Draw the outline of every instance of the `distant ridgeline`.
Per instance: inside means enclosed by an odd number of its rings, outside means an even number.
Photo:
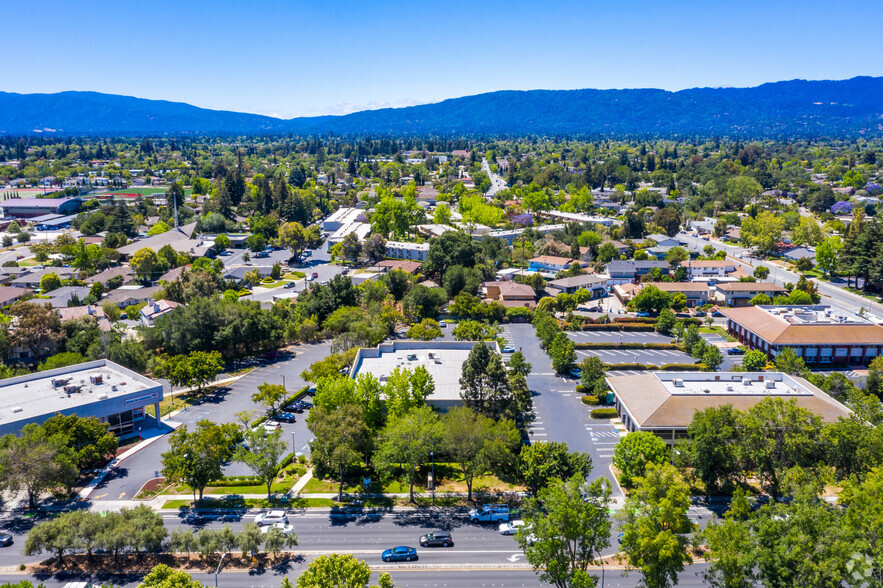
[[[181,103],[88,92],[64,92],[56,94],[17,94],[0,92],[0,133],[13,135],[41,133],[118,135],[219,134],[259,135],[288,134],[492,136],[497,135],[549,135],[599,137],[697,137],[720,136],[762,138],[883,136],[883,78],[860,77],[839,81],[783,81],[750,88],[701,88],[670,92],[658,89],[501,91],[446,100],[442,102],[404,108],[364,111],[342,116],[324,116],[285,120],[259,115],[205,109]]]

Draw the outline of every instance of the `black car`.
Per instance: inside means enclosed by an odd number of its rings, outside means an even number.
[[[732,355],[740,355],[745,354],[745,350],[742,348],[738,347],[736,348],[731,348],[727,349],[727,354]]]
[[[296,419],[295,415],[289,412],[280,412],[275,416],[275,420],[282,422],[289,423],[295,423]]]
[[[12,535],[8,533],[0,533],[0,546],[5,547],[12,545],[14,541]]]
[[[296,403],[293,404],[285,408],[286,411],[293,413],[303,413],[304,411],[303,407]]]
[[[452,537],[450,533],[440,532],[435,532],[433,533],[429,533],[420,537],[420,543],[421,547],[433,547],[435,546],[450,547],[454,545]]]

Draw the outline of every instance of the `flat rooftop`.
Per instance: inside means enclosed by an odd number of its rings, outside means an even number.
[[[777,317],[792,325],[831,325],[854,324],[866,325],[875,323],[861,316],[849,314],[834,309],[826,305],[758,305],[754,308],[760,308],[773,317]]]
[[[357,354],[351,374],[353,378],[362,373],[369,373],[384,383],[387,376],[391,374],[397,367],[413,369],[419,366],[424,366],[432,377],[435,385],[435,392],[430,396],[429,401],[459,401],[461,389],[459,382],[463,365],[474,345],[482,343],[462,341],[425,342],[396,341],[382,344],[375,348],[361,348]],[[488,343],[494,350],[498,350],[496,343]]]
[[[100,360],[17,377],[0,380],[0,424],[33,419],[45,415],[65,411],[69,414],[77,408],[141,392],[162,390],[162,385],[108,360]]]

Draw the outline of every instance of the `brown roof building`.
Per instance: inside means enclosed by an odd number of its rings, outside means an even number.
[[[687,306],[692,307],[704,305],[708,303],[709,289],[707,283],[703,282],[651,282],[643,284],[645,287],[649,285],[655,286],[661,291],[673,294],[676,293],[683,293],[687,300]]]
[[[378,267],[382,267],[389,271],[397,269],[413,274],[415,274],[422,268],[422,262],[402,259],[390,259],[380,261],[375,265]]]
[[[97,305],[85,305],[87,306],[63,307],[57,309],[62,322],[84,318],[92,318],[96,319],[99,329],[103,331],[111,331],[111,324],[102,307]]]
[[[4,286],[0,286],[0,306],[4,306],[18,301],[27,295],[32,294],[34,291],[28,288],[23,288]]]
[[[850,415],[850,410],[804,379],[778,372],[753,373],[749,372],[648,372],[634,375],[610,376],[606,378],[615,398],[615,407],[624,425],[630,432],[641,431],[652,432],[671,444],[687,436],[687,429],[695,413],[708,408],[728,405],[745,412],[766,398],[776,397],[791,401],[817,415],[827,424]]]
[[[535,299],[536,298],[534,289],[530,285],[516,283],[511,281],[496,281],[494,282],[487,282],[484,284],[487,294],[487,300],[492,301],[496,301],[507,307],[522,307],[535,308],[536,304]]]
[[[791,306],[760,305],[751,307],[721,309],[727,320],[728,332],[746,346],[763,351],[772,359],[785,348],[790,348],[810,366],[851,365],[865,365],[883,353],[883,327],[863,318],[838,312],[827,306],[817,305]]]
[[[730,282],[716,284],[717,301],[725,304],[728,306],[747,306],[750,300],[759,294],[764,294],[772,298],[779,295],[785,295],[786,291],[783,287],[767,282]]]

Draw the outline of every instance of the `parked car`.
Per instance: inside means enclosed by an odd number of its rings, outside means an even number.
[[[318,279],[319,276],[317,272],[313,272],[311,275],[311,277],[313,280]]]
[[[268,420],[263,423],[259,426],[263,427],[265,431],[269,433],[281,428],[281,424],[278,422],[272,420]]]
[[[348,267],[344,267],[341,273],[344,275],[348,274],[350,270]]]
[[[265,534],[269,533],[271,529],[278,529],[283,535],[287,536],[294,532],[294,526],[289,524],[280,522],[281,523],[275,523],[271,525],[263,526],[261,529],[261,533]]]
[[[384,562],[403,561],[413,561],[418,559],[418,557],[416,549],[412,547],[402,546],[397,546],[383,551],[382,558]]]
[[[284,286],[284,288],[289,289],[296,287],[296,283],[292,281],[291,282],[287,282]]]
[[[4,532],[0,534],[0,546],[5,547],[12,545],[14,543],[14,539],[12,535],[8,533]]]
[[[432,533],[429,533],[420,537],[420,543],[421,547],[433,547],[435,546],[450,547],[454,545],[453,539],[450,533],[442,532],[436,532]]]
[[[516,350],[515,349],[512,345],[507,345],[502,348],[502,353],[512,353]]]
[[[304,408],[300,405],[296,403],[294,403],[284,408],[286,409],[284,410],[291,413],[295,413],[300,414],[304,412]]]
[[[276,415],[275,418],[277,420],[284,423],[292,423],[296,422],[296,416],[290,412],[281,412]]]
[[[442,320],[438,322],[440,328],[446,328],[447,326],[447,325],[446,321]]]
[[[319,285],[326,286],[328,285],[328,281],[326,280],[322,280]]]
[[[573,378],[574,379],[580,379],[581,377],[581,369],[579,368],[572,368],[568,373],[569,377]]]
[[[501,523],[498,528],[500,535],[515,535],[519,528],[523,527],[527,524],[522,520],[513,520],[513,521]]]
[[[269,253],[266,251],[259,251],[261,252],[254,253],[254,257],[257,258],[265,258],[269,257]]]
[[[693,316],[696,317],[705,317],[707,313],[703,311],[696,311]]]
[[[274,510],[272,511],[264,512],[257,515],[254,522],[259,526],[266,526],[280,523],[287,524],[288,522],[287,514],[281,510]]]
[[[469,518],[473,523],[486,522],[507,522],[509,519],[509,506],[505,504],[490,505],[486,504],[479,509],[473,509],[469,511]]]
[[[221,252],[218,254],[221,256],[228,256],[232,255],[232,252],[228,250],[225,250]]]
[[[650,317],[650,313],[645,311],[640,311],[636,313],[637,318],[638,317]]]
[[[727,349],[727,354],[730,355],[740,355],[745,354],[745,350],[744,349],[740,347],[735,347],[737,348],[731,348]]]

